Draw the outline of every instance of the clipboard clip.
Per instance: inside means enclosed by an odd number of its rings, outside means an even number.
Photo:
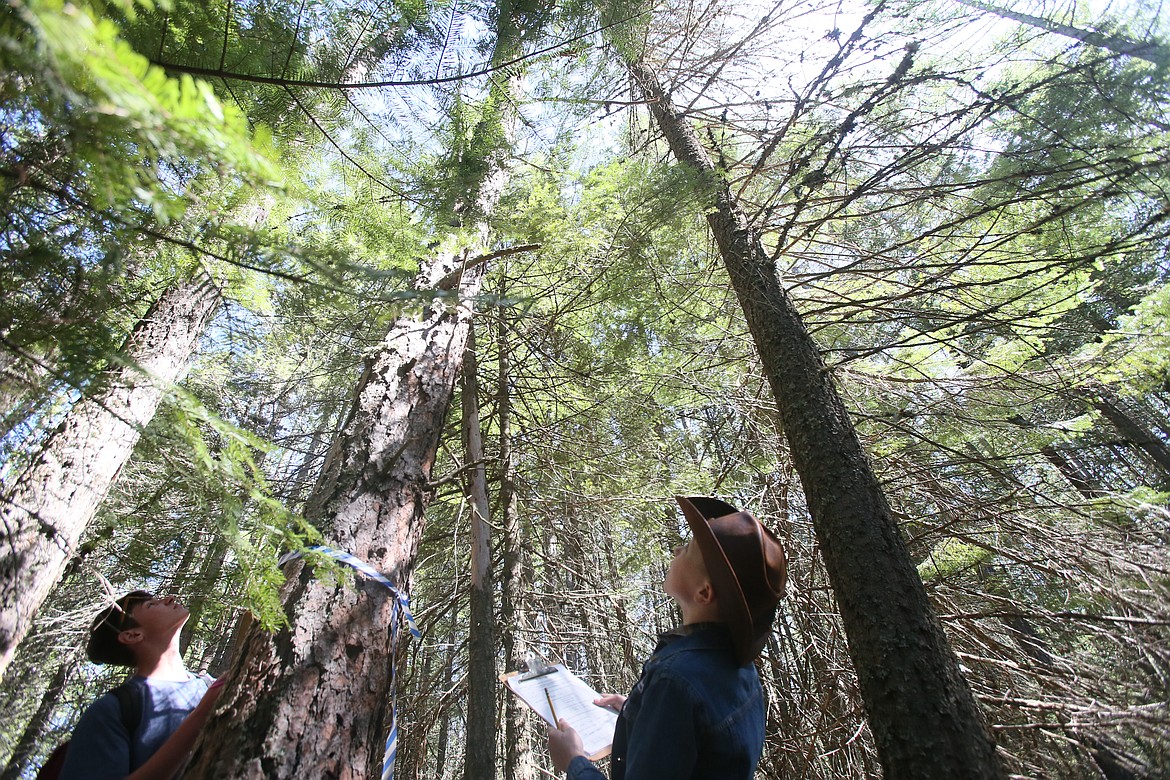
[[[553,673],[557,671],[555,666],[548,664],[547,660],[537,653],[530,650],[526,655],[525,659],[522,663],[523,669],[518,677],[523,681],[533,679]]]

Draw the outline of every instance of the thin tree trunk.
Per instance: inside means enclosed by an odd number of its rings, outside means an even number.
[[[80,538],[131,453],[142,429],[153,417],[167,387],[180,380],[187,371],[200,338],[220,303],[219,291],[204,278],[167,289],[135,327],[124,348],[125,364],[103,376],[104,385],[93,395],[78,401],[48,438],[33,461],[5,485],[0,500],[0,678],[6,672],[16,647],[26,634],[39,607],[59,579]]]
[[[314,431],[312,438],[304,450],[304,457],[287,480],[284,500],[290,508],[296,507],[303,503],[304,498],[310,486],[313,473],[319,471],[318,462],[325,454],[331,433],[337,430],[344,421],[343,417],[345,409],[338,403],[338,410],[324,418]]]
[[[247,635],[217,709],[206,726],[185,777],[200,778],[288,777],[355,778],[380,775],[389,713],[394,655],[390,630],[396,601],[384,586],[359,578],[318,578],[313,567],[299,559],[285,565],[287,580],[281,591],[288,625],[273,635],[256,626]],[[433,262],[415,284],[421,291],[461,278],[454,270],[464,268],[457,301],[439,294],[418,315],[399,318],[360,380],[350,417],[327,457],[324,469],[307,503],[304,515],[321,529],[327,543],[371,564],[406,593],[423,529],[427,489],[441,431],[458,372],[471,312],[465,302],[479,291],[483,265],[450,257]]]
[[[1106,49],[1118,54],[1133,56],[1160,66],[1170,63],[1170,48],[1155,41],[1135,41],[1123,36],[1087,30],[1047,19],[982,2],[978,0],[959,0],[961,4],[1030,26],[1077,40],[1090,45]]]
[[[70,674],[77,664],[76,659],[70,658],[59,666],[53,678],[42,695],[38,708],[26,725],[25,729],[14,747],[4,771],[0,775],[0,780],[18,780],[23,777],[30,764],[38,746],[49,731],[53,714],[61,700]]]
[[[469,638],[468,700],[466,704],[465,780],[495,777],[497,707],[495,669],[494,599],[490,577],[490,557],[486,471],[481,462],[473,468],[468,492],[473,510],[472,531],[472,583],[470,599],[471,623]],[[521,70],[515,69],[509,72],[506,79],[492,79],[489,88],[489,103],[497,106],[494,117],[490,116],[476,126],[471,149],[484,149],[482,161],[485,173],[476,191],[472,214],[483,217],[492,213],[506,183],[505,147],[510,148],[517,118],[516,97],[521,88]],[[539,3],[501,7],[491,61],[495,66],[514,61],[522,49],[522,23],[531,31],[542,25],[541,16],[553,6]],[[467,462],[472,464],[483,460],[483,450],[477,403],[478,390],[473,334],[470,334],[465,370],[464,403]],[[498,132],[502,133],[503,145],[492,137]]]
[[[207,600],[207,593],[220,578],[226,558],[227,543],[222,536],[217,534],[209,546],[191,544],[190,547],[204,550],[204,559],[199,573],[192,585],[180,589],[190,594],[184,602],[191,614],[181,632],[180,645],[184,652],[188,652],[191,641],[202,622]],[[179,569],[181,573],[186,573],[186,569]]]
[[[444,664],[441,691],[450,689],[455,675],[456,645],[458,622],[458,610],[453,608],[445,645],[447,650],[444,656]],[[436,760],[435,765],[440,775],[446,776],[445,768],[447,764],[454,707],[449,706],[442,709],[442,721],[437,739]]]
[[[639,667],[630,631],[632,623],[629,618],[626,597],[619,591],[611,598],[612,609],[603,609],[601,613],[606,626],[605,636],[610,644],[620,646],[625,670],[633,670]],[[614,536],[607,534],[603,540],[603,552],[609,577],[609,582],[615,585],[623,580],[618,568],[617,556],[614,547]],[[608,622],[611,614],[613,618],[613,627],[608,626]]]
[[[462,398],[465,462],[471,468],[465,491],[468,495],[471,512],[471,573],[466,752],[464,780],[494,777],[496,752],[496,690],[494,604],[491,576],[489,508],[483,446],[478,405],[478,384],[474,324],[468,326],[462,373]]]
[[[678,161],[709,177],[716,188],[716,207],[707,217],[744,313],[778,406],[796,469],[801,477],[817,537],[839,607],[875,741],[887,778],[997,778],[1002,776],[992,736],[958,666],[879,485],[820,354],[777,276],[775,266],[691,127],[673,105],[648,66],[630,62],[629,71],[649,101],[651,110]]]
[[[498,502],[504,539],[501,596],[501,641],[505,662],[510,668],[526,655],[527,651],[523,542],[523,533],[517,503],[515,487],[515,465],[512,450],[511,411],[511,347],[509,337],[509,323],[502,310],[497,329],[498,367],[497,394],[500,478]],[[516,697],[507,695],[505,713],[505,741],[504,780],[535,780],[530,723]],[[507,298],[506,290],[501,286],[500,298]]]
[[[1095,480],[1084,474],[1072,463],[1053,445],[1044,445],[1040,451],[1048,462],[1055,467],[1076,490],[1086,499],[1091,499],[1105,495],[1106,493]]]
[[[1125,440],[1142,450],[1160,469],[1163,483],[1170,482],[1170,448],[1135,420],[1112,398],[1103,391],[1095,401],[1095,405],[1116,428]]]

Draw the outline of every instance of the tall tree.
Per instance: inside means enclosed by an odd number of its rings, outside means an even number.
[[[387,593],[319,581],[312,567],[300,562],[289,565],[289,583],[282,591],[287,626],[271,637],[259,625],[248,635],[225,696],[229,710],[211,719],[188,772],[191,777],[242,776],[261,766],[265,773],[287,774],[308,759],[324,775],[346,777],[383,773],[382,735],[392,726],[387,716],[393,681],[394,644],[389,630],[397,603]],[[419,315],[400,318],[377,350],[359,383],[350,417],[333,447],[304,512],[307,519],[319,528],[327,542],[367,561],[407,593],[423,530],[423,513],[440,434],[468,337],[472,308],[488,260],[535,247],[525,246],[474,256],[469,249],[438,255],[417,277],[414,288],[423,296],[434,296]],[[454,180],[445,184],[443,201],[453,221],[469,225],[473,246],[485,247],[489,233],[487,224],[507,177],[508,129],[515,106],[508,89],[492,84],[480,119],[463,148],[453,149],[447,161]],[[548,8],[540,2],[498,8],[492,63],[506,63],[521,49],[524,32],[538,32]],[[316,725],[322,722],[335,724],[324,741]],[[494,688],[489,702],[476,701],[494,713]],[[327,698],[316,695],[322,686],[335,692]],[[519,79],[519,67],[508,78]]]
[[[1107,49],[1118,54],[1134,56],[1161,67],[1170,66],[1170,46],[1155,40],[1134,40],[1124,35],[1083,28],[1044,17],[1026,13],[979,0],[958,0],[965,5],[1036,28],[1068,37],[1090,45]]]
[[[499,434],[498,461],[499,485],[497,499],[503,542],[501,573],[501,648],[505,663],[512,664],[527,653],[525,626],[527,622],[523,528],[516,496],[516,466],[513,450],[511,347],[509,329],[514,326],[504,310],[498,316],[496,331],[497,370],[496,381],[496,403]],[[504,746],[504,777],[508,780],[533,780],[531,736],[526,727],[527,722],[523,707],[511,695],[505,701]],[[507,287],[504,281],[498,291],[501,298],[507,298]],[[506,280],[506,264],[500,275]]]
[[[23,0],[9,5],[0,21],[5,69],[3,92],[6,137],[2,174],[6,205],[3,243],[14,262],[5,264],[5,286],[11,285],[13,306],[4,312],[3,364],[52,378],[53,382],[25,381],[39,402],[21,404],[30,411],[12,438],[24,446],[9,463],[0,497],[3,520],[0,560],[0,675],[7,669],[16,646],[125,462],[168,388],[184,376],[203,332],[221,304],[221,288],[243,256],[256,249],[235,217],[241,188],[279,178],[271,161],[257,152],[256,139],[241,113],[220,103],[207,87],[190,79],[172,81],[128,46],[101,7]],[[67,269],[74,283],[63,285],[54,277]],[[144,316],[140,301],[158,296]]]
[[[464,758],[464,779],[469,780],[494,775],[497,755],[497,711],[495,603],[492,583],[489,508],[478,402],[477,358],[473,328],[466,348],[463,405],[466,467],[471,469],[466,481],[472,520],[472,565],[468,669],[467,730]],[[470,203],[452,209],[478,219],[491,218],[508,179],[506,155],[514,143],[524,68],[516,67],[490,80],[482,118],[476,123],[466,150],[460,150],[457,179],[470,183],[462,197],[470,197]],[[504,69],[522,56],[525,42],[544,32],[554,7],[543,0],[497,4],[489,15],[495,23],[496,35],[490,61],[492,67]]]
[[[380,584],[342,576],[325,581],[310,563],[300,560],[286,565],[287,582],[282,589],[287,626],[273,634],[256,624],[244,639],[216,714],[210,719],[185,777],[292,776],[307,765],[323,776],[346,778],[381,774],[395,651],[390,625],[398,623],[396,598]],[[451,253],[437,258],[419,274],[418,289],[434,291],[416,315],[402,317],[388,334],[360,380],[349,417],[330,454],[305,508],[306,519],[317,525],[326,543],[371,564],[407,592],[422,527],[425,498],[443,421],[458,372],[470,313],[465,301],[477,292],[483,270],[467,259]]]
[[[992,778],[1002,776],[990,730],[961,673],[884,496],[822,357],[778,278],[775,265],[693,129],[672,102],[647,64],[631,60],[627,63],[677,161],[707,177],[715,192],[715,207],[707,218],[743,310],[776,401],[841,613],[870,722],[886,776],[902,778]]]
[[[29,629],[36,612],[61,575],[82,534],[130,454],[143,426],[149,422],[168,388],[185,374],[198,343],[220,302],[219,289],[204,275],[166,290],[148,310],[130,336],[123,351],[126,363],[103,376],[99,390],[77,402],[41,447],[34,460],[6,481],[0,513],[0,675],[6,670],[16,648]]]
[[[491,568],[490,519],[484,451],[478,400],[478,375],[474,323],[470,323],[464,354],[462,373],[462,420],[465,466],[469,471],[464,479],[471,523],[471,579],[467,708],[467,735],[464,774],[466,780],[493,776],[496,762],[496,697],[497,693],[494,592]]]

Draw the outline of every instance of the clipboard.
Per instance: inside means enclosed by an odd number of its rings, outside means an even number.
[[[572,672],[560,664],[550,664],[537,657],[529,657],[526,670],[502,674],[499,678],[507,689],[547,723],[556,726],[556,716],[567,721],[581,736],[584,752],[591,761],[610,755],[617,714],[613,709],[596,705],[592,702],[601,695]]]

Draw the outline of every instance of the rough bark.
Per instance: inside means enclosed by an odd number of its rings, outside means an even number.
[[[281,594],[288,626],[272,635],[256,626],[247,633],[215,712],[206,725],[185,778],[357,778],[379,776],[389,719],[394,652],[390,629],[395,600],[385,587],[361,578],[319,577],[312,566],[299,558],[285,565],[286,581]],[[457,298],[438,294],[418,315],[400,317],[365,370],[352,409],[306,505],[305,516],[322,530],[326,544],[348,551],[378,569],[406,593],[423,529],[427,489],[441,431],[460,365],[470,314],[466,301],[478,292],[483,267],[475,267],[464,273]],[[440,258],[419,276],[417,289],[433,289],[463,258]]]
[[[99,389],[74,405],[28,465],[4,485],[0,503],[0,678],[6,671],[17,646],[25,636],[36,613],[75,552],[81,536],[130,455],[143,427],[152,419],[167,387],[184,377],[199,340],[220,302],[219,292],[208,280],[198,280],[172,287],[159,298],[133,330],[123,350],[125,364],[101,376]]]
[[[217,709],[205,728],[185,777],[201,778],[310,776],[324,778],[380,777],[393,680],[394,649],[389,628],[395,603],[384,586],[365,582],[331,582],[315,577],[310,567],[300,560],[287,565],[282,596],[288,627],[271,636],[257,628],[249,633]],[[534,248],[527,245],[474,256],[470,252],[436,261],[420,275],[416,290],[458,290],[458,296],[438,296],[419,317],[400,318],[366,369],[349,419],[334,443],[303,513],[323,531],[327,544],[338,546],[377,568],[406,593],[423,531],[423,512],[437,446],[462,360],[472,314],[470,302],[480,289],[485,264],[491,259]],[[486,218],[492,213],[507,177],[507,150],[488,143],[472,143],[459,162],[474,180],[467,182],[471,202],[451,209],[477,227],[479,245],[487,244]],[[509,14],[500,15],[493,63],[520,47],[520,28]],[[498,120],[506,138],[515,104],[505,99]],[[475,133],[495,133],[486,116]],[[509,73],[509,84],[518,84],[521,68]],[[493,97],[501,99],[499,81],[492,80]]]
[[[474,324],[470,324],[462,372],[462,401],[465,462],[469,468],[465,489],[471,511],[471,578],[466,740],[465,780],[494,777],[495,772],[496,748],[496,689],[494,603],[490,565],[490,522],[484,454],[478,404],[478,384]]]
[[[649,102],[652,113],[677,160],[708,176],[716,193],[716,207],[707,216],[780,411],[783,426],[806,496],[817,539],[838,603],[876,746],[887,778],[1002,778],[992,737],[928,600],[922,583],[825,363],[781,283],[774,265],[725,182],[721,180],[692,127],[675,108],[646,64],[630,63],[630,72]]]

